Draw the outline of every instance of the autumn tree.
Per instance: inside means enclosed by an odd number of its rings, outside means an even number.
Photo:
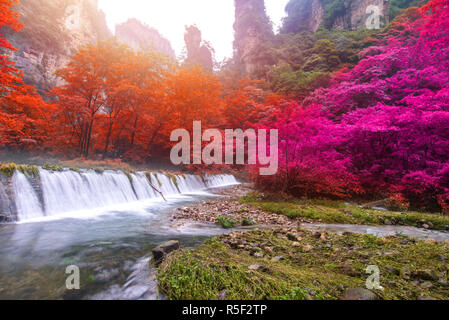
[[[30,148],[44,148],[44,142],[48,140],[51,127],[50,115],[52,114],[52,106],[44,102],[32,86],[26,85],[23,80],[21,72],[15,68],[15,64],[10,59],[10,53],[16,50],[6,38],[0,32],[0,142],[0,146],[16,149],[24,150]],[[17,32],[23,27],[18,21],[18,14],[12,10],[12,7],[17,4],[17,1],[11,0],[0,0],[0,28],[4,29],[8,27]]]

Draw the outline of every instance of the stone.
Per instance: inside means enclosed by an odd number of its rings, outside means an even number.
[[[227,293],[225,289],[224,291],[220,292],[218,297],[218,301],[219,300],[221,301],[226,299]]]
[[[278,262],[284,259],[282,256],[277,256],[273,258],[272,259],[273,262]]]
[[[424,280],[433,280],[435,281],[439,279],[439,277],[435,271],[429,269],[425,269],[423,270],[418,270],[414,275],[416,278]]]
[[[294,242],[290,245],[293,247],[299,247],[302,245],[298,242]]]
[[[180,249],[180,246],[179,241],[172,240],[162,244],[154,249],[152,251],[153,256],[156,263],[159,263],[163,261],[166,255],[172,252]]]
[[[313,250],[313,247],[310,245],[306,245],[303,247],[303,251],[305,252],[309,252]]]
[[[263,272],[268,270],[267,268],[261,265],[257,264],[252,264],[254,265],[250,265],[248,268],[249,271],[261,271]]]
[[[436,298],[429,296],[420,296],[418,299],[418,300],[423,301],[432,301],[437,300]]]
[[[432,282],[428,281],[421,283],[420,286],[421,288],[426,289],[431,289],[433,286]]]
[[[345,261],[341,266],[341,271],[345,274],[350,276],[354,276],[358,275],[358,273],[352,265],[351,261],[347,260],[349,261]]]
[[[379,296],[375,293],[369,290],[362,288],[349,288],[351,289],[347,289],[345,293],[344,292],[343,300],[363,300],[367,301],[380,300]]]
[[[258,252],[254,254],[254,257],[261,258],[265,257],[264,256],[262,253]]]
[[[312,235],[317,239],[319,239],[321,237],[322,233],[320,232],[316,232]]]
[[[291,241],[298,241],[297,236],[295,234],[289,233],[287,235],[287,239]]]

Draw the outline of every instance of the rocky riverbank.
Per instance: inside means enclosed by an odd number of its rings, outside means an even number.
[[[272,228],[261,230],[241,231],[213,238],[195,250],[179,250],[169,255],[159,268],[158,277],[160,289],[169,299],[232,300],[324,300],[342,299],[347,300],[444,300],[449,299],[448,277],[449,243],[431,240],[419,241],[398,235],[384,238],[348,233],[341,235],[323,232],[315,232],[297,228]]]
[[[291,219],[286,216],[268,212],[258,209],[253,206],[239,202],[239,199],[255,191],[251,184],[243,184],[241,185],[228,188],[216,189],[214,192],[222,196],[217,199],[205,201],[191,206],[177,209],[172,214],[171,219],[174,226],[178,227],[190,222],[217,223],[218,218],[220,217],[240,222],[244,220],[251,221],[256,225],[275,226],[282,226],[295,227],[301,222],[311,222],[314,220],[308,219]]]

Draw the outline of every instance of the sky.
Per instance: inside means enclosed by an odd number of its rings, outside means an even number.
[[[116,24],[120,24],[131,18],[135,18],[158,30],[160,34],[167,38],[178,56],[182,53],[184,46],[184,26],[196,24],[202,33],[203,39],[210,42],[215,50],[215,54],[217,61],[221,61],[226,57],[231,57],[233,52],[232,45],[234,38],[233,32],[234,16],[234,0],[113,0],[99,0],[99,6],[106,14],[107,22],[110,29],[114,32]],[[268,15],[274,23],[275,32],[285,14],[284,9],[289,0],[265,0]]]

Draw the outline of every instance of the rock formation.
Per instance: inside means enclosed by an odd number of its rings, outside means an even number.
[[[234,48],[236,61],[242,65],[247,75],[254,75],[263,73],[264,66],[272,64],[273,60],[270,54],[271,42],[274,37],[272,24],[266,13],[264,0],[235,0],[235,22],[234,27],[235,35]]]
[[[282,33],[297,33],[303,31],[307,31],[316,32],[321,25],[329,29],[354,30],[366,27],[371,16],[378,14],[380,17],[380,23],[379,27],[383,27],[389,22],[390,10],[390,4],[389,0],[351,0],[347,1],[335,0],[290,0],[286,7],[286,12],[288,15],[283,22]]]
[[[107,27],[104,13],[98,9],[97,0],[21,0],[15,10],[21,14],[20,20],[25,26],[21,31],[17,33],[9,29],[2,30],[6,36],[19,51],[14,52],[12,58],[16,63],[18,68],[24,71],[25,81],[29,84],[34,85],[40,93],[44,94],[60,83],[60,79],[56,78],[55,71],[63,67],[80,46],[109,38],[111,34]]]
[[[126,22],[116,26],[115,36],[121,42],[137,50],[151,49],[157,52],[163,53],[175,58],[175,53],[169,41],[161,35],[157,30],[146,25],[135,19],[130,19]]]
[[[186,26],[186,31],[184,36],[187,52],[187,57],[185,62],[190,64],[203,66],[204,70],[211,72],[213,71],[213,58],[212,54],[213,50],[207,42],[203,42],[202,37],[201,31],[195,26]]]

